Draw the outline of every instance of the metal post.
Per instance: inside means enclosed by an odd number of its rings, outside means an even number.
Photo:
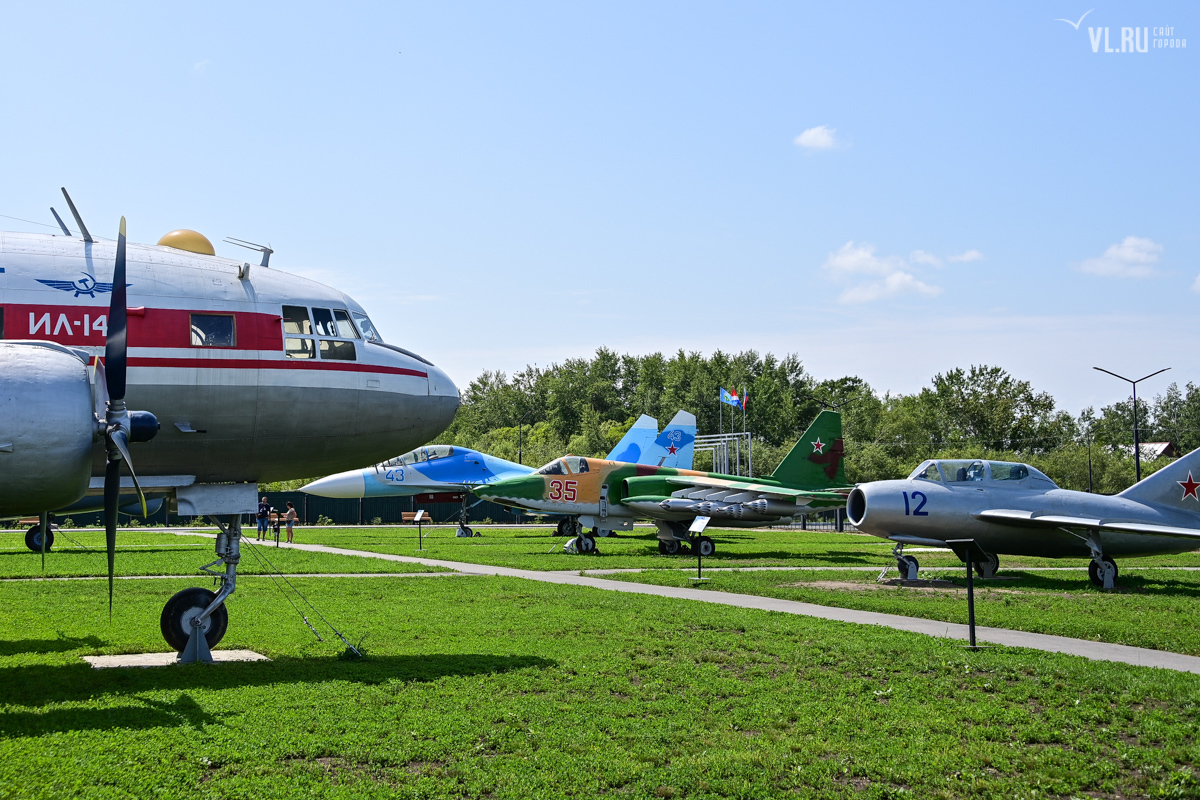
[[[840,533],[844,531],[844,509],[838,507],[835,511],[836,530]]]
[[[968,600],[969,638],[970,646],[975,649],[976,646],[975,615],[974,611],[973,588],[973,562],[972,555],[973,545],[968,545],[966,549],[967,556],[966,560],[967,578]]]
[[[419,546],[418,551],[423,551],[423,522],[419,520],[418,522],[419,538]]]
[[[1088,451],[1088,469],[1089,485],[1088,492],[1093,493],[1093,475],[1092,452],[1092,441],[1089,430]]]
[[[1138,413],[1136,389],[1136,382],[1133,382],[1132,392],[1133,402],[1133,425],[1134,443],[1135,465],[1135,480],[1140,482],[1140,448],[1138,424]]]
[[[801,530],[806,531],[807,529],[807,514],[801,514],[801,520],[800,522],[801,526]]]

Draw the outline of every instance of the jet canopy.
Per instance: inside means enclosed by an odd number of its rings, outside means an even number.
[[[909,480],[925,480],[953,485],[958,484],[991,484],[1001,487],[1007,486],[1049,489],[1058,488],[1053,481],[1034,467],[1021,463],[983,460],[940,459],[925,461],[909,476]]]
[[[586,473],[590,471],[587,459],[579,457],[568,456],[550,462],[537,470],[535,474],[544,475],[562,475]]]
[[[387,467],[410,466],[453,456],[455,452],[455,447],[448,445],[429,445],[409,452],[385,462],[382,466]]]

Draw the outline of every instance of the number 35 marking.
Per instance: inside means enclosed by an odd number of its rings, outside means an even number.
[[[927,502],[927,498],[925,494],[919,491],[915,491],[911,493],[911,501],[920,501],[915,508],[910,511],[910,497],[908,492],[903,492],[905,511],[905,515],[920,516],[928,516],[928,512],[922,510]]]
[[[549,499],[553,501],[575,502],[577,495],[577,481],[567,480],[566,481],[555,479],[550,482]]]

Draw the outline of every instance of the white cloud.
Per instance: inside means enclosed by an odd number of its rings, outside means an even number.
[[[941,294],[942,289],[919,280],[909,271],[910,265],[902,258],[895,256],[883,257],[876,255],[874,246],[866,243],[857,244],[851,241],[829,255],[823,267],[839,279],[848,280],[865,275],[878,279],[849,287],[838,297],[841,303],[864,303],[895,295],[914,293],[930,296]],[[916,252],[922,256],[930,256],[922,251]]]
[[[1122,242],[1110,245],[1101,257],[1088,259],[1080,263],[1078,269],[1086,273],[1111,277],[1148,277],[1156,273],[1153,266],[1158,260],[1164,246],[1146,238],[1133,236],[1127,236]]]
[[[835,137],[836,129],[821,125],[804,131],[793,140],[796,145],[807,149],[833,149],[837,144]]]
[[[210,64],[210,60],[204,60],[199,62],[194,63],[191,71],[194,73],[203,73],[206,69],[209,64]]]
[[[1198,275],[1194,282],[1192,286],[1192,291],[1200,292],[1200,275]]]
[[[976,249],[971,249],[961,254],[948,256],[947,259],[950,262],[971,262],[984,259],[984,254],[980,251]]]
[[[942,260],[935,255],[921,250],[916,250],[911,253],[909,258],[911,262],[929,264],[933,266],[942,266]],[[952,256],[949,260],[956,260]]]
[[[899,294],[917,293],[933,297],[943,292],[941,288],[924,283],[908,272],[898,271],[888,275],[885,279],[849,288],[840,295],[839,300],[843,303],[864,303]]]

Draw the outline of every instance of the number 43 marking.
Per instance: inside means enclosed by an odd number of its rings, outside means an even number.
[[[908,492],[902,492],[904,499],[905,511],[905,515],[920,516],[928,516],[928,512],[922,510],[927,502],[927,498],[925,494],[919,491],[915,491],[911,493],[911,501],[920,501],[915,508],[910,510],[910,496]]]

